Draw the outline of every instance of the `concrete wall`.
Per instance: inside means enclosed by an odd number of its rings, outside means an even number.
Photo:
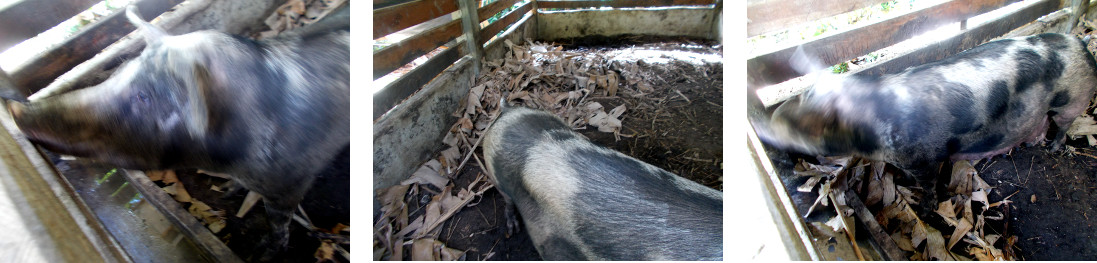
[[[537,31],[539,39],[550,40],[595,35],[612,36],[624,34],[667,36],[686,36],[706,38],[711,38],[713,29],[712,24],[715,13],[712,8],[668,8],[660,9],[602,10],[546,12],[537,14]]]

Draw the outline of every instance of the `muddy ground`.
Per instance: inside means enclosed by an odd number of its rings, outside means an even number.
[[[719,165],[722,160],[722,64],[697,67],[678,64],[666,67],[640,64],[642,70],[650,70],[663,77],[652,84],[658,91],[643,97],[595,97],[591,99],[611,109],[624,103],[629,110],[622,117],[623,128],[620,133],[631,137],[622,137],[618,142],[612,133],[599,132],[593,126],[579,131],[595,143],[621,152],[713,188],[722,190],[722,171]],[[509,238],[505,236],[504,201],[498,190],[489,190],[478,200],[472,200],[477,205],[464,208],[445,223],[438,239],[450,247],[465,251],[465,260],[541,260],[527,233],[523,230],[513,234]],[[719,52],[719,47],[714,42],[696,39],[676,38],[657,38],[628,36],[619,38],[592,38],[555,41],[569,50],[603,50],[649,44],[654,41],[671,46],[680,44],[705,46],[694,51]],[[471,161],[455,180],[455,189],[466,188],[483,170]],[[408,216],[413,219],[419,215],[426,202],[411,202]],[[414,199],[430,201],[426,194],[421,192],[424,197]],[[567,45],[571,43],[581,43],[581,45]]]
[[[1074,151],[1083,154],[1071,154],[1066,151],[1051,154],[1047,146],[1016,147],[1008,154],[981,161],[974,165],[983,179],[994,188],[989,197],[991,203],[1007,199],[1013,201],[1010,205],[991,208],[987,215],[1003,215],[1006,220],[988,220],[985,232],[1018,238],[1011,250],[1019,260],[1083,260],[1097,258],[1097,240],[1094,225],[1097,221],[1097,197],[1094,193],[1097,188],[1097,150],[1082,140],[1069,140],[1067,145],[1075,147]],[[805,215],[818,193],[797,193],[796,188],[810,177],[791,175],[796,160],[803,159],[814,163],[816,157],[781,151],[766,145],[765,149],[774,165],[799,214],[808,222],[823,222],[836,214],[830,209],[819,209],[811,215]],[[939,218],[923,219],[938,229],[952,230]],[[918,188],[913,180],[896,178],[896,184],[913,189]],[[946,186],[948,177],[939,177],[937,189],[942,191]],[[951,163],[941,165],[941,171],[951,171]],[[874,213],[881,210],[878,206],[868,206]],[[952,252],[963,255],[963,250],[954,248]],[[939,190],[938,197],[943,196]]]

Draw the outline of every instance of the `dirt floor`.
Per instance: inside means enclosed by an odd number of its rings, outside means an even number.
[[[1097,151],[1083,140],[1069,140],[1067,144],[1074,147],[1074,152],[1050,153],[1047,146],[1016,147],[1008,154],[981,161],[974,165],[979,175],[994,189],[989,196],[990,203],[1008,199],[1012,204],[991,208],[986,214],[990,216],[1003,216],[1006,220],[988,219],[985,231],[989,234],[997,234],[1005,237],[1016,236],[1017,240],[1009,249],[1020,260],[1083,260],[1097,258],[1097,241],[1095,237],[1094,224],[1097,220],[1097,196],[1094,191],[1097,187]],[[792,175],[793,166],[801,159],[814,163],[816,157],[781,151],[766,145],[765,148],[794,204],[798,213],[808,222],[823,222],[835,215],[834,211],[829,209],[818,209],[810,215],[806,213],[819,194],[797,192],[795,188],[811,177]],[[922,218],[929,224],[942,231],[951,230],[940,218]],[[896,184],[913,189],[917,188],[916,183],[908,178],[896,178]],[[948,174],[938,178],[938,197],[947,182]],[[942,164],[942,171],[951,171],[951,164]],[[878,206],[868,206],[875,213],[881,210]],[[964,250],[953,248],[953,253],[962,254]]]
[[[718,64],[698,67],[683,63],[664,66],[641,64],[641,70],[654,72],[663,78],[654,82],[655,93],[639,97],[593,97],[592,100],[611,108],[624,104],[629,108],[622,118],[623,127],[620,133],[631,137],[622,137],[618,142],[612,133],[599,132],[594,127],[578,131],[597,144],[611,148],[715,189],[722,189],[722,171],[719,165],[722,160],[722,66]],[[438,239],[448,246],[465,252],[464,260],[541,260],[525,229],[505,237],[504,200],[497,190],[489,190],[478,200],[472,200],[476,205],[464,208],[444,223]],[[677,49],[686,50],[680,46],[695,45],[704,46],[693,50],[697,52],[719,52],[719,47],[712,42],[679,38],[624,37],[620,38],[599,38],[558,41],[554,43],[582,43],[582,45],[564,45],[565,50],[605,50],[649,43],[658,40],[669,47],[681,44]],[[466,188],[482,170],[475,164],[465,167],[454,181],[456,189]],[[409,202],[409,218],[417,218],[426,202]],[[428,193],[420,192],[421,198],[411,198],[430,201]]]
[[[178,177],[192,197],[202,201],[217,210],[229,212],[225,229],[215,235],[228,245],[241,259],[246,259],[256,252],[254,247],[270,230],[261,200],[243,219],[233,216],[240,207],[247,192],[243,190],[224,198],[224,193],[211,190],[211,186],[220,185],[227,180],[210,176],[198,174],[196,170],[176,170]],[[350,213],[349,147],[333,160],[331,164],[321,172],[301,204],[312,224],[321,229],[330,230],[338,224],[350,225]],[[321,236],[330,237],[319,232],[312,232],[294,221],[290,226],[291,232],[288,248],[282,257],[273,262],[316,262],[314,255],[320,246]],[[350,262],[336,253],[339,262]],[[342,246],[349,251],[349,243]],[[350,234],[343,232],[348,238]]]

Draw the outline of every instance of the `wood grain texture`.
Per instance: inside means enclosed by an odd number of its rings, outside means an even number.
[[[521,0],[499,0],[487,5],[489,6],[482,7],[477,10],[478,18],[480,22],[484,21],[493,16],[499,13],[505,9],[512,6]]]
[[[27,39],[32,38],[85,10],[99,1],[93,0],[22,0],[0,9],[0,51],[5,50]]]
[[[1002,7],[1017,0],[968,0],[947,2],[904,15],[819,39],[802,45],[805,50],[826,65],[833,65],[893,45],[930,30]],[[789,59],[798,47],[792,46],[773,52],[757,56],[748,60],[748,85],[755,87],[775,84],[804,75],[790,68]]]
[[[500,19],[492,23],[480,30],[479,35],[478,44],[484,44],[499,32],[505,29],[507,25],[515,24],[515,22],[529,12],[532,9],[533,3],[532,1],[524,4],[520,7],[512,11]]]
[[[417,67],[373,95],[373,120],[377,119],[432,80],[440,73],[451,65],[467,52],[463,51],[464,42],[462,41],[454,44],[455,46],[441,52],[427,60],[424,64]]]
[[[77,65],[93,57],[105,48],[133,31],[135,27],[127,21],[121,8],[101,21],[94,24],[75,36],[68,39],[59,46],[36,56],[26,66],[9,73],[17,87],[26,90],[25,94],[31,94],[48,85],[58,77]],[[158,0],[154,1],[138,1],[139,15],[144,18],[149,19],[154,18],[178,4],[184,0]]]
[[[988,22],[966,31],[958,35],[906,54],[902,55],[860,71],[864,74],[877,75],[896,73],[911,66],[937,61],[952,55],[976,46],[1035,20],[1060,8],[1060,2],[1055,0],[1046,0],[1038,2],[993,21]]]
[[[658,7],[711,5],[715,4],[715,0],[614,0],[612,1],[537,1],[538,8],[553,8],[570,9],[579,8],[602,7],[627,8],[632,7]]]
[[[884,2],[884,0],[833,0],[827,1],[805,0],[764,0],[760,1],[753,1],[747,4],[747,14],[748,22],[747,27],[748,37],[750,37],[784,29],[796,25],[841,14]]]
[[[456,0],[416,0],[418,1],[409,2],[383,8],[376,9],[373,14],[373,19],[374,23],[373,34],[374,39],[402,30],[453,12],[459,9]]]
[[[419,33],[398,43],[396,43],[374,53],[374,63],[373,78],[377,79],[399,68],[417,58],[454,39],[462,34],[461,25],[461,20],[453,20],[445,24]]]

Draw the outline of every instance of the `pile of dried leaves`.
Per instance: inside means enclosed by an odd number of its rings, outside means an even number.
[[[259,33],[259,39],[275,36],[282,32],[305,26],[319,20],[348,0],[290,0],[276,9],[268,18],[264,20],[265,24],[269,26],[270,30]]]
[[[868,233],[870,237],[889,236],[883,240],[874,240],[877,244],[894,242],[880,245],[886,254],[887,247],[899,248],[903,257],[912,260],[1015,260],[1012,250],[1017,237],[1004,235],[986,228],[988,219],[1003,223],[1010,203],[1008,195],[1004,200],[991,203],[988,197],[993,188],[981,179],[977,172],[967,160],[954,163],[948,188],[949,198],[939,203],[936,212],[947,225],[946,229],[936,229],[917,215],[915,206],[921,198],[921,192],[896,183],[896,179],[903,175],[893,173],[884,162],[874,162],[850,157],[822,158],[818,165],[802,161],[796,165],[794,173],[801,176],[812,176],[796,190],[802,192],[810,192],[818,188],[819,197],[808,213],[819,209],[819,205],[831,207],[838,214],[825,223],[813,222],[811,228],[820,243],[836,246],[836,258],[854,259],[874,259],[870,254],[866,254],[858,244],[854,217],[875,219],[860,222],[877,226],[865,226],[869,231],[880,230],[884,233]]]
[[[621,133],[622,119],[628,110],[624,104],[610,108],[592,99],[615,98],[619,96],[644,97],[654,92],[653,83],[660,76],[640,70],[638,60],[616,58],[603,52],[586,52],[564,51],[561,46],[529,42],[525,45],[517,45],[505,39],[508,51],[504,58],[490,61],[483,61],[481,72],[460,109],[454,113],[458,120],[443,139],[444,149],[439,155],[424,164],[407,179],[398,185],[379,190],[376,197],[382,206],[381,213],[374,226],[374,260],[405,259],[444,260],[462,258],[463,252],[447,247],[437,240],[443,223],[462,208],[478,205],[479,197],[493,186],[482,173],[476,173],[477,178],[466,188],[455,188],[453,181],[468,162],[473,161],[484,168],[483,160],[474,153],[484,132],[500,112],[499,101],[504,98],[510,105],[519,105],[549,111],[562,118],[573,128],[592,127],[601,132],[613,134],[617,139],[635,136]],[[425,204],[425,211],[416,210],[416,204]],[[405,252],[405,245],[411,245],[411,252]],[[485,258],[492,256],[490,251]]]

